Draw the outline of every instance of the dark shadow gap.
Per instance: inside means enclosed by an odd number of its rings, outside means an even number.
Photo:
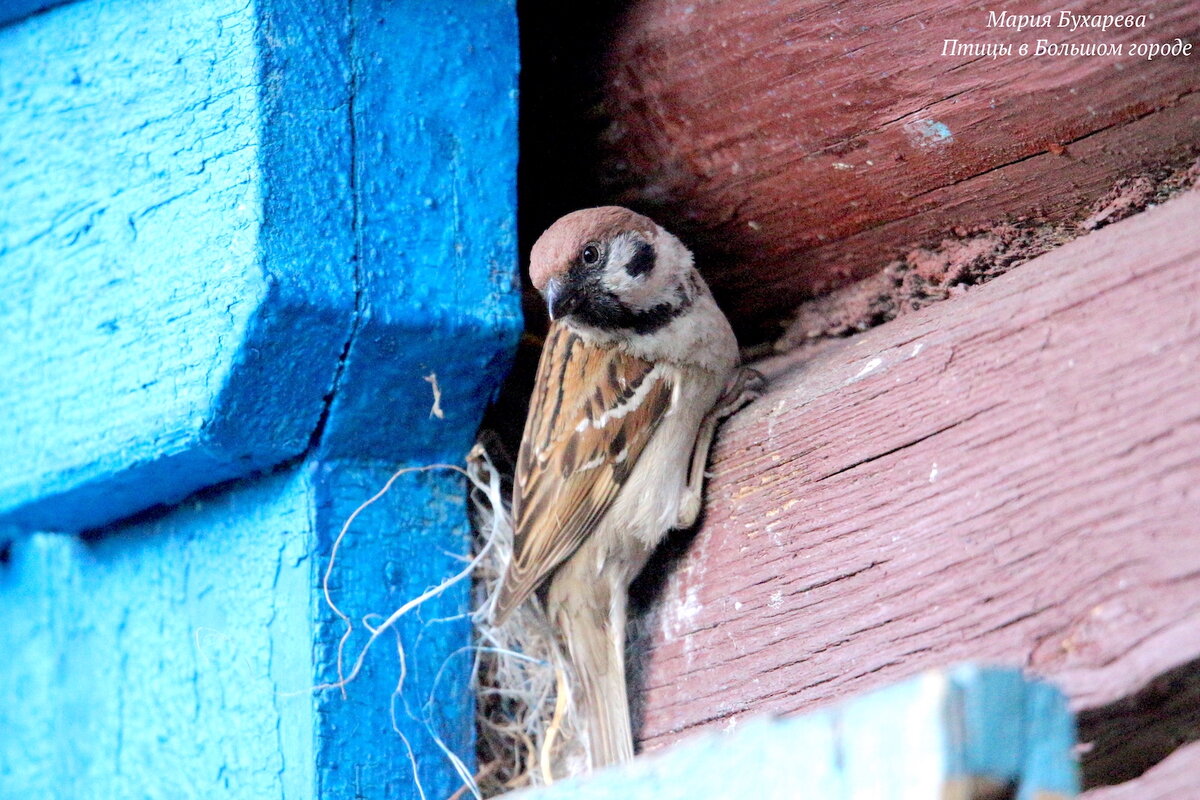
[[[1153,678],[1135,693],[1104,706],[1083,711],[1078,716],[1078,740],[1091,746],[1080,758],[1083,790],[1121,783],[1138,778],[1179,748],[1200,738],[1200,657]]]

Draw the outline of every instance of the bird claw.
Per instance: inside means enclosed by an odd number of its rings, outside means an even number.
[[[765,391],[767,384],[765,377],[755,369],[743,366],[725,388],[715,407],[715,414],[718,419],[724,419],[732,415],[761,396]]]

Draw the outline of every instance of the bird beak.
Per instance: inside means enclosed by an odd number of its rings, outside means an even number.
[[[543,293],[547,304],[551,321],[556,321],[566,316],[579,306],[579,296],[569,285],[565,285],[558,279],[551,279],[546,285]]]

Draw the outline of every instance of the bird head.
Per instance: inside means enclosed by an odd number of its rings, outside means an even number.
[[[651,220],[624,208],[609,206],[579,210],[562,217],[546,230],[531,249],[530,275],[534,285],[544,297],[552,320],[564,320],[612,333],[627,331],[646,334],[668,323],[691,303],[693,256],[682,243]]]

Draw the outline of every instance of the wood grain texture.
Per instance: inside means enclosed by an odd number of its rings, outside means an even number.
[[[397,466],[418,467],[438,463],[461,464],[477,432],[484,409],[506,376],[521,325],[515,234],[517,20],[512,0],[475,3],[362,1],[348,5],[354,102],[348,107],[354,163],[357,309],[356,324],[319,439],[310,453],[319,464],[318,553],[328,553],[343,521],[385,484]],[[463,785],[447,753],[473,771],[475,726],[468,578],[458,580],[436,598],[406,614],[376,648],[346,702],[334,692],[320,696],[315,797],[446,798]],[[387,614],[465,569],[470,548],[464,481],[445,469],[402,475],[388,495],[355,521],[333,576],[338,602],[355,626],[344,652],[354,653],[369,638],[363,617]],[[312,651],[320,680],[333,681],[344,623],[327,608],[313,610],[322,634]]]
[[[386,0],[370,0],[355,5],[353,140],[357,208],[359,316],[321,443],[323,458],[373,458],[383,462],[449,460],[460,463],[473,443],[480,415],[508,371],[521,328],[515,228],[517,31],[512,2],[392,4]]]
[[[0,566],[0,650],[0,727],[0,796],[66,798],[248,796],[267,798],[312,797],[317,723],[312,696],[303,690],[315,683],[312,662],[314,588],[312,482],[305,470],[292,470],[214,497],[198,498],[166,516],[125,527],[121,532],[90,543],[68,534],[32,534],[13,543],[10,562]]]
[[[381,634],[345,694],[311,687],[336,680],[339,648],[348,675],[372,625],[465,569],[470,544],[463,478],[449,469],[392,476],[398,467],[461,461],[510,359],[520,321],[514,245],[516,18],[512,2],[323,4],[80,0],[0,29],[0,105],[13,112],[0,121],[1,187],[27,211],[0,215],[0,403],[0,498],[44,505],[25,525],[103,520],[207,486],[180,502],[119,520],[84,536],[14,531],[0,524],[0,797],[445,798],[462,785],[450,753],[472,772],[474,723],[466,575]],[[326,605],[322,582],[343,522],[387,484],[390,491],[353,520],[330,573],[329,591],[345,618]],[[248,451],[262,458],[234,461],[237,476],[271,465],[271,471],[208,487],[216,465]]]
[[[415,751],[423,787],[431,797],[448,797],[461,783],[433,736],[469,761],[473,738],[466,581],[420,607],[375,645],[344,699],[337,690],[312,691],[312,686],[337,681],[336,653],[346,626],[325,603],[321,585],[333,541],[349,514],[388,480],[390,467],[329,465],[310,460],[274,474],[195,497],[172,509],[87,541],[68,534],[32,534],[13,542],[9,561],[0,565],[0,683],[0,798],[55,797],[100,800],[113,797],[420,798],[406,746]],[[384,618],[410,599],[462,570],[470,538],[459,476],[445,472],[402,476],[389,494],[358,518],[344,540],[330,578],[331,596],[354,624],[345,646],[346,675],[368,637],[362,617]]]
[[[819,798],[823,800],[994,800],[1001,795],[1019,800],[1062,800],[1078,793],[1077,767],[1072,756],[1073,721],[1060,692],[1046,684],[1027,681],[1015,669],[979,669],[968,665],[945,671],[933,671],[825,709],[786,719],[757,718],[719,732],[698,736],[673,748],[593,775],[518,794],[526,800],[625,798],[675,800],[711,800]]]
[[[799,300],[875,271],[913,246],[933,244],[956,228],[981,229],[1005,219],[1064,220],[1082,212],[1121,178],[1182,157],[1200,145],[1199,55],[1152,59],[1124,56],[1036,56],[1037,40],[1073,44],[1158,42],[1200,40],[1200,15],[1193,0],[1158,0],[1135,10],[1148,14],[1145,27],[1071,30],[1057,27],[1061,5],[1047,0],[962,4],[905,0],[864,4],[693,0],[638,0],[617,27],[601,102],[610,122],[602,144],[608,155],[598,173],[611,187],[612,197],[653,215],[697,248],[710,281],[743,330],[759,328],[790,310]],[[1029,29],[987,28],[988,12],[1053,16],[1054,27]],[[994,58],[942,55],[946,40],[1012,46],[1015,53]],[[1089,0],[1068,9],[1079,14],[1125,14],[1135,9],[1114,0]]]
[[[310,694],[315,721],[312,786],[304,797],[359,797],[381,800],[448,797],[463,784],[446,753],[450,752],[469,766],[474,763],[474,697],[470,680],[473,658],[469,597],[470,581],[464,576],[398,619],[394,627],[375,641],[344,698],[336,689]],[[338,647],[342,647],[342,675],[348,675],[371,634],[364,620],[376,626],[407,603],[462,572],[468,563],[471,537],[464,500],[463,477],[446,469],[402,474],[386,495],[358,516],[342,541],[328,581],[332,599],[349,620],[342,619],[323,601],[322,582],[335,539],[349,516],[386,484],[396,468],[378,463],[313,461],[311,564],[309,605],[311,685],[338,681]]]
[[[187,3],[169,9],[150,1],[68,3],[0,29],[0,192],[5,198],[0,220],[0,396],[0,437],[7,449],[0,471],[0,518],[26,528],[75,531],[92,528],[213,484],[273,466],[305,450],[317,426],[353,324],[355,297],[345,18],[340,10],[299,16],[290,1]]]
[[[705,522],[683,558],[671,565],[657,604],[637,625],[646,651],[641,690],[643,747],[655,749],[696,728],[732,725],[746,713],[801,711],[933,666],[969,659],[1014,663],[1062,684],[1076,709],[1095,708],[1133,692],[1153,677],[1200,654],[1200,521],[1200,320],[1195,299],[1200,295],[1200,193],[1194,192],[1069,244],[972,291],[865,333],[802,364],[776,363],[770,392],[726,424],[713,456]]]

